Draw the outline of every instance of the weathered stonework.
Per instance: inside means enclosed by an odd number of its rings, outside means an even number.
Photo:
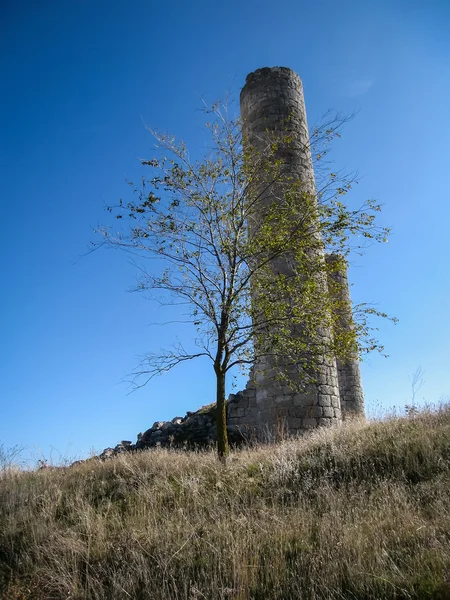
[[[246,144],[262,153],[272,139],[279,140],[279,153],[289,180],[297,183],[301,192],[315,199],[315,184],[302,84],[297,74],[288,68],[276,67],[260,69],[250,74],[241,93],[241,114]],[[260,433],[275,437],[283,433],[293,434],[321,425],[334,425],[342,421],[336,360],[324,357],[317,362],[316,372],[312,374],[314,381],[298,387],[285,385],[278,375],[281,368],[290,373],[288,379],[292,380],[292,371],[268,355],[254,365],[253,372],[257,412],[256,423]],[[263,196],[264,205],[278,203],[283,196],[283,188],[282,184],[273,186]],[[279,257],[273,265],[274,276],[291,274],[292,268],[289,258]],[[321,244],[315,244],[311,250],[312,260],[325,261]],[[314,205],[305,207],[305,218],[311,221],[312,232],[318,229],[314,222]],[[331,340],[332,332],[324,323],[321,332],[324,346]],[[249,233],[258,229],[258,210],[249,223]],[[319,271],[317,284],[326,292],[326,282]],[[295,374],[300,382],[308,379],[307,374]],[[264,172],[260,177],[264,186]],[[299,193],[299,203],[304,201]],[[284,141],[289,136],[289,144]]]
[[[337,366],[340,398],[342,414],[344,419],[354,416],[365,417],[364,402],[364,397],[361,378],[359,358],[356,349],[349,351],[349,355],[345,360],[337,358]],[[337,324],[340,330],[345,333],[352,330],[354,326],[351,300],[345,260],[341,256],[334,254],[327,254],[326,259],[329,269],[328,275],[330,293],[335,294],[341,308]]]
[[[217,439],[215,403],[204,407],[195,412],[188,411],[184,417],[176,417],[170,421],[157,421],[146,431],[138,434],[136,442],[122,441],[114,447],[106,448],[97,458],[104,460],[117,455],[130,452],[156,448],[168,448],[192,450],[199,450],[213,446]],[[258,437],[255,427],[257,411],[255,407],[254,394],[252,390],[247,390],[230,396],[227,402],[227,431],[230,444],[234,447],[251,442]]]

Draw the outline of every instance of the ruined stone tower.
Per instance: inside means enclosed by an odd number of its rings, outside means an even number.
[[[307,238],[308,253],[327,269],[318,269],[318,287],[338,301],[334,304],[339,308],[331,322],[333,329],[327,324],[318,329],[325,342],[340,334],[352,331],[354,325],[345,258],[335,254],[325,255],[314,218],[317,222],[315,179],[310,147],[302,83],[298,75],[287,67],[261,68],[248,75],[241,93],[241,114],[245,141],[257,150],[266,148],[269,141],[280,140],[279,154],[289,175],[289,180],[298,183],[290,191],[298,189],[299,210],[296,214],[301,216],[304,202],[313,208],[310,234]],[[357,348],[349,347],[344,358],[322,357],[315,365],[313,381],[299,389],[288,385],[277,377],[278,369],[290,367],[265,357],[252,367],[246,389],[230,396],[227,403],[227,427],[230,441],[237,444],[255,437],[264,440],[276,439],[279,434],[298,434],[320,426],[334,425],[351,416],[364,417],[364,401]],[[185,418],[177,417],[169,422],[157,422],[143,434],[139,434],[136,446],[124,440],[114,449],[106,449],[101,456],[108,456],[132,450],[162,446],[199,447],[211,444],[216,438],[215,407],[211,405],[194,413],[188,412]],[[284,191],[283,183],[267,186],[265,181],[259,182],[256,168],[256,189],[267,188],[263,198],[263,206],[278,206]],[[289,275],[292,270],[292,256],[278,256],[271,266],[273,275]],[[248,221],[249,235],[258,230],[258,221],[263,219],[257,205]],[[255,292],[253,288],[251,301],[254,306]],[[351,341],[351,335],[342,337]],[[283,144],[283,138],[290,141]]]
[[[355,352],[345,363],[324,356],[317,362],[313,379],[300,391],[288,386],[277,378],[277,370],[284,367],[267,357],[253,367],[251,377],[246,391],[230,398],[229,421],[231,425],[246,425],[275,435],[282,428],[284,432],[292,434],[318,426],[337,424],[348,414],[364,415],[364,406],[358,358]],[[315,198],[315,184],[302,84],[298,75],[287,67],[260,68],[247,76],[246,83],[241,93],[241,114],[244,134],[249,145],[260,150],[273,138],[284,139],[288,133],[290,144],[280,149],[283,163],[288,170],[291,178],[297,182],[305,193]],[[332,258],[326,259],[331,268],[330,282],[337,282],[333,289],[342,301],[345,307],[339,316],[339,323],[344,327],[352,327],[352,314],[346,273],[342,268],[333,270],[333,265],[342,264]],[[274,273],[288,275],[291,268],[287,257],[278,259],[273,267]],[[283,190],[274,186],[264,198],[264,202],[277,203]],[[314,244],[314,260],[326,261],[321,244]],[[320,332],[325,342],[334,334],[325,324]],[[320,285],[326,287],[322,272]],[[256,225],[249,222],[249,230]]]
[[[364,400],[358,355],[356,349],[351,349],[346,359],[337,358],[337,366],[340,398],[342,415],[344,419],[353,416],[364,417],[365,413],[364,406]],[[329,267],[328,274],[328,284],[330,293],[337,296],[338,302],[341,309],[337,324],[341,331],[345,333],[354,327],[346,264],[340,255],[332,254],[326,254],[326,260]]]

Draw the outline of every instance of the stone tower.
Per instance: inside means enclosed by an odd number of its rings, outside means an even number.
[[[243,132],[249,145],[257,150],[262,150],[270,140],[291,138],[289,145],[284,145],[279,151],[284,167],[305,193],[315,198],[315,184],[302,84],[298,75],[287,67],[261,68],[247,76],[246,83],[241,93],[241,115],[243,123]],[[303,390],[295,392],[277,379],[276,374],[281,365],[267,357],[254,366],[252,374],[255,384],[257,427],[275,433],[282,428],[290,434],[321,425],[330,425],[340,423],[342,416],[336,360],[324,357],[318,363],[313,380]],[[289,275],[291,269],[287,256],[285,260],[277,258],[274,273]],[[265,195],[264,202],[275,203],[283,191],[275,186]],[[326,261],[320,245],[315,244],[315,260]],[[321,330],[325,341],[331,338],[332,333],[325,325]],[[327,287],[322,275],[319,285]]]
[[[365,417],[364,400],[358,355],[356,349],[351,349],[345,360],[338,357],[337,363],[339,390],[342,414],[344,419],[352,416]],[[335,254],[326,254],[326,260],[329,267],[328,274],[328,284],[330,293],[336,297],[341,308],[337,324],[340,330],[346,333],[352,330],[354,326],[352,307],[348,283],[346,263],[342,256]]]

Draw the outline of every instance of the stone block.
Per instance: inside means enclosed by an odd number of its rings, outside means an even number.
[[[264,374],[266,379],[271,380],[275,378],[277,376],[278,372],[275,368],[268,368],[265,372]]]
[[[321,394],[334,395],[335,393],[335,389],[333,386],[327,385],[321,385],[319,388],[319,390]]]
[[[289,416],[292,417],[296,418],[296,417],[300,418],[304,418],[308,416],[308,408],[304,406],[294,406],[290,408],[289,409]]]
[[[327,418],[334,418],[335,416],[335,410],[334,408],[330,406],[331,407],[324,407],[323,410],[323,416]]]
[[[282,389],[283,394],[287,396],[294,396],[296,392],[291,386],[285,385],[284,385]]]
[[[323,410],[321,406],[313,406],[308,410],[309,416],[316,418],[321,417],[323,413]]]
[[[257,402],[261,402],[263,400],[267,399],[269,394],[268,395],[268,390],[265,388],[257,388],[256,392],[256,396]]]
[[[331,404],[334,408],[338,408],[340,404],[340,401],[338,397],[336,396],[332,396],[331,399]]]
[[[319,395],[314,393],[315,394],[309,393],[302,394],[297,394],[293,396],[292,400],[292,404],[296,406],[313,406],[319,404]]]
[[[293,404],[292,400],[290,396],[281,395],[277,395],[273,397],[273,401],[278,405],[285,406],[289,406]]]
[[[331,406],[332,398],[330,395],[322,394],[319,396],[319,400],[318,402],[320,406],[325,407],[329,407]]]
[[[163,426],[165,422],[158,421],[154,423],[151,429],[151,431],[155,431],[159,429]]]
[[[317,427],[317,419],[313,418],[307,418],[302,420],[302,427],[306,429],[314,428]]]
[[[298,430],[302,427],[303,420],[302,418],[294,417],[290,417],[288,421],[289,431],[290,431],[290,433],[293,428],[294,432]]]

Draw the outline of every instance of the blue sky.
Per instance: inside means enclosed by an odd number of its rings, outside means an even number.
[[[129,386],[122,382],[144,353],[169,345],[179,330],[149,325],[165,318],[152,303],[130,292],[137,274],[124,255],[107,251],[84,256],[95,226],[106,221],[104,206],[129,193],[125,180],[144,175],[138,158],[151,156],[152,141],[143,124],[176,134],[200,152],[205,142],[200,99],[217,100],[230,90],[236,99],[248,73],[260,67],[279,65],[292,67],[303,78],[309,122],[316,123],[327,109],[360,112],[333,149],[336,166],[357,169],[363,176],[354,193],[356,201],[374,197],[384,204],[380,222],[393,228],[391,240],[352,262],[350,273],[354,301],[369,301],[400,319],[396,326],[381,322],[379,336],[390,358],[370,356],[361,367],[369,412],[403,406],[411,400],[410,376],[419,365],[426,371],[418,399],[433,402],[450,395],[450,324],[447,307],[450,293],[448,225],[450,221],[449,162],[450,118],[450,5],[446,0],[302,1],[231,0],[225,5],[200,0],[168,3],[74,0],[70,2],[18,0],[0,3],[1,89],[0,100],[1,270],[0,444],[24,446],[33,457],[76,457],[136,436],[157,420],[169,419],[214,400],[214,381],[209,363],[188,364],[128,396]]]

